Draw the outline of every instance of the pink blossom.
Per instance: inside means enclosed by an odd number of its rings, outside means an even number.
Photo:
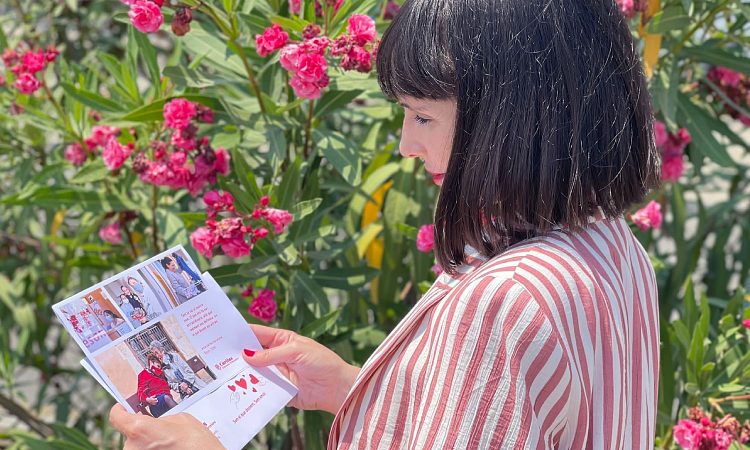
[[[400,6],[395,1],[391,0],[389,0],[387,4],[385,13],[384,18],[387,20],[393,20],[400,9]]]
[[[624,16],[629,19],[633,17],[639,13],[645,11],[647,7],[647,0],[615,0]]]
[[[654,127],[655,145],[660,148],[664,146],[668,138],[668,134],[666,126],[663,122],[656,120],[653,125]]]
[[[14,84],[15,88],[19,90],[22,94],[30,95],[37,91],[41,86],[41,82],[33,75],[29,73],[23,73],[16,79]]]
[[[340,56],[348,54],[351,49],[353,44],[350,36],[345,34],[336,38],[333,42],[331,48],[331,54],[334,56]]]
[[[119,222],[114,222],[99,229],[99,236],[103,241],[108,242],[112,244],[118,244],[122,243],[122,235]]]
[[[27,51],[22,58],[22,64],[24,71],[29,73],[34,74],[44,69],[47,59],[43,50],[39,50],[41,51],[35,52]]]
[[[298,70],[295,75],[301,79],[301,80],[312,83],[316,83],[326,74],[327,62],[323,56],[318,54],[303,54],[299,56],[298,64]]]
[[[216,239],[213,232],[206,227],[200,227],[193,232],[190,237],[192,246],[202,255],[208,258],[212,258],[213,254],[213,248],[216,244]]]
[[[372,69],[372,55],[363,47],[354,44],[351,48],[348,54],[343,57],[341,62],[343,70],[356,70],[363,73],[369,73]]]
[[[6,67],[12,67],[20,61],[20,57],[16,51],[9,47],[8,47],[3,51],[2,58],[3,62]]]
[[[53,62],[57,57],[60,53],[58,49],[53,45],[49,45],[45,52],[45,58],[47,62]]]
[[[275,319],[277,311],[277,304],[275,300],[275,291],[263,288],[253,300],[248,309],[249,314],[265,322],[271,322]]]
[[[325,0],[326,7],[333,7],[333,14],[337,13],[343,2],[343,0]],[[323,15],[323,11],[322,6],[319,0],[315,0],[314,6],[315,8],[315,12],[317,16],[322,17]]]
[[[177,98],[165,104],[163,110],[163,114],[166,126],[176,130],[183,130],[189,125],[191,120],[197,115],[197,109],[195,104],[185,99]]]
[[[110,137],[116,136],[120,134],[120,129],[118,128],[105,125],[97,125],[92,128],[92,132],[89,138],[86,139],[86,143],[90,150],[97,146],[104,146],[108,142]]]
[[[309,24],[304,27],[304,28],[302,32],[303,39],[308,40],[312,39],[319,35],[322,32],[321,27],[315,24]]]
[[[228,256],[235,258],[241,258],[249,255],[251,251],[250,245],[244,240],[244,237],[241,233],[228,239],[221,240],[219,244],[223,252]]]
[[[293,221],[293,215],[287,211],[279,209],[271,208],[266,208],[262,211],[262,215],[264,219],[273,225],[274,229],[274,233],[279,234],[283,233],[286,229],[289,224]]]
[[[733,70],[721,66],[717,66],[710,69],[708,74],[708,78],[711,79],[720,85],[727,86],[733,88],[737,88],[742,80],[742,74]]]
[[[434,224],[428,224],[420,227],[418,231],[417,238],[417,249],[422,252],[429,252],[433,250],[434,246]]]
[[[209,218],[213,218],[216,217],[217,213],[225,211],[234,211],[234,197],[228,192],[219,193],[218,191],[209,191],[204,195],[203,199],[207,206]]]
[[[661,205],[655,201],[652,200],[645,206],[632,215],[632,220],[643,232],[651,228],[656,229],[660,229],[662,221]]]
[[[262,57],[266,57],[271,53],[283,47],[288,42],[289,36],[278,24],[274,24],[270,27],[266,28],[262,35],[256,35],[256,52]]]
[[[132,147],[123,145],[114,137],[110,137],[103,150],[102,157],[106,166],[111,170],[117,170],[123,165],[132,152]]]
[[[295,44],[291,44],[286,46],[281,50],[280,55],[280,63],[285,70],[295,73],[299,67],[299,58],[303,53],[301,50],[299,45]]]
[[[323,56],[325,55],[325,50],[331,43],[330,39],[324,36],[310,38],[299,45],[301,49],[304,53],[313,54],[317,54]]]
[[[349,18],[347,29],[347,32],[358,45],[363,46],[366,44],[375,40],[377,34],[375,26],[375,21],[370,17],[365,15],[355,14]]]
[[[662,180],[666,182],[677,182],[684,172],[684,159],[682,153],[677,154],[664,154],[662,161]]]
[[[742,326],[747,329],[750,329],[750,319],[746,319],[742,321]]]
[[[170,140],[170,144],[177,149],[187,151],[195,150],[197,148],[197,144],[195,138],[194,133],[186,132],[187,128],[184,130],[175,130],[172,134]]]
[[[72,164],[76,166],[80,166],[84,164],[87,158],[87,151],[83,149],[82,145],[79,143],[72,143],[65,148],[64,155],[65,159],[72,163]]]
[[[291,13],[295,15],[299,15],[301,11],[301,0],[289,0],[289,9]]]
[[[299,77],[295,75],[290,81],[290,85],[293,89],[296,96],[301,98],[308,99],[316,99],[320,98],[321,94],[321,89],[316,83],[312,82],[308,82]]]
[[[225,176],[229,174],[230,170],[230,161],[231,159],[229,153],[225,149],[221,148],[217,148],[215,151],[215,159],[213,167],[215,171]]]
[[[147,0],[133,0],[130,4],[130,8],[128,15],[134,27],[139,31],[145,33],[150,33],[158,31],[163,22],[163,16],[159,6],[154,2]]]
[[[699,450],[702,438],[702,430],[699,424],[691,420],[682,419],[673,428],[673,437],[676,443],[686,450]]]
[[[441,275],[443,271],[443,267],[438,264],[434,264],[431,268],[431,271],[437,276]]]

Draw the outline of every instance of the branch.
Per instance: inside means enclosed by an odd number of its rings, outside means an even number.
[[[52,428],[44,422],[34,416],[23,407],[10,398],[1,393],[0,394],[0,406],[2,407],[25,424],[32,430],[44,438],[47,438],[54,435],[54,432]]]

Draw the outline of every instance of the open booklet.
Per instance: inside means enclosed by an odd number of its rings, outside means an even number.
[[[241,449],[296,395],[297,389],[274,367],[250,368],[240,356],[244,348],[261,349],[259,342],[227,296],[208,273],[201,274],[183,247],[175,247],[114,276],[54,305],[52,309],[86,355],[81,364],[117,401],[130,411],[158,417],[183,412],[193,415],[213,432],[227,449]]]

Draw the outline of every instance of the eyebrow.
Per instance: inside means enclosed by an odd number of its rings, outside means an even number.
[[[429,113],[427,110],[413,107],[406,103],[402,101],[398,101],[398,103],[401,107],[410,109],[417,112],[422,114],[429,115]]]

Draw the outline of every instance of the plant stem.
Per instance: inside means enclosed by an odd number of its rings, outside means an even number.
[[[61,105],[55,98],[52,92],[43,78],[42,81],[42,86],[48,98],[55,108],[60,118],[63,122],[65,126],[67,132],[74,135],[78,138],[71,125],[68,117],[65,113]]]
[[[133,240],[132,235],[129,229],[126,224],[123,226],[132,254],[134,260],[138,258],[138,253]]]
[[[312,123],[313,119],[314,107],[314,100],[310,100],[309,104],[309,108],[307,121],[305,135],[305,140],[303,150],[304,157],[307,159],[309,155],[309,149],[311,138]]]
[[[304,450],[304,445],[302,440],[298,422],[297,423],[298,410],[292,407],[291,412],[290,429],[292,445],[292,449],[299,450]]]
[[[379,15],[379,19],[382,20],[384,20],[387,10],[389,2],[389,0],[383,0],[382,3],[381,10]]]
[[[683,37],[678,44],[677,44],[671,49],[670,54],[676,54],[680,52],[684,47],[693,35],[702,27],[716,16],[731,0],[724,0],[715,7],[703,18],[694,25]]]
[[[34,416],[22,406],[17,403],[12,399],[0,393],[0,406],[6,410],[12,415],[16,417],[33,431],[45,438],[52,436],[54,433],[53,429],[48,425]]]
[[[262,116],[267,122],[267,115],[259,86],[255,78],[254,73],[250,64],[246,53],[243,47],[236,42],[233,38],[231,41],[237,49],[238,55],[242,61],[244,67],[247,74],[251,89],[255,95],[258,101]]]
[[[158,195],[158,190],[157,186],[152,186],[152,203],[151,207],[152,217],[152,242],[155,253],[159,253],[158,228],[157,217]]]

